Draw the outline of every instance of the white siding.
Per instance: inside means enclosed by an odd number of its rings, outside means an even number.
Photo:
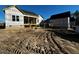
[[[39,25],[40,24],[43,19],[44,21],[43,17],[42,17],[39,15],[36,21],[36,24]]]
[[[6,23],[6,28],[16,26],[18,27],[19,26],[20,27],[24,27],[25,26],[21,26],[24,25],[24,16],[31,17],[37,18],[36,19],[36,25],[39,25],[40,23],[43,19],[39,14],[39,16],[27,15],[22,14],[17,8],[13,6],[14,7],[12,7],[5,9],[5,23],[6,21],[5,25]],[[19,21],[12,21],[12,15],[19,16]],[[16,19],[16,18],[15,17],[15,19]],[[17,26],[17,25],[18,25],[18,26]]]
[[[8,27],[13,25],[17,26],[15,25],[23,25],[24,23],[23,15],[17,8],[13,7],[6,9],[5,12],[5,17],[6,27]],[[12,15],[19,16],[19,21],[12,21]]]

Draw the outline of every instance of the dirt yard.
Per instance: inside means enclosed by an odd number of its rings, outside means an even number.
[[[64,54],[64,53],[68,54],[69,52],[69,54],[74,53],[72,54],[77,53],[79,53],[79,43],[77,42],[67,40],[62,38],[58,36],[53,32],[48,31],[41,29],[32,30],[30,29],[22,29],[18,30],[4,29],[5,30],[1,29],[0,32],[0,53],[3,54]]]

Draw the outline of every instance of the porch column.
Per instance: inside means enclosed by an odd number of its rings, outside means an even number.
[[[70,17],[68,17],[68,31],[70,28]]]

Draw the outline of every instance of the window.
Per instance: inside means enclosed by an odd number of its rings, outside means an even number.
[[[12,15],[12,21],[15,21],[15,15]]]
[[[19,16],[12,15],[12,21],[19,21]]]
[[[19,16],[16,16],[16,21],[19,21]]]

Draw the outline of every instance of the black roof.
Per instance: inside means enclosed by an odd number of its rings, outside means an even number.
[[[67,12],[66,12],[54,15],[51,16],[50,19],[55,19],[59,18],[70,17],[70,11],[69,11]]]
[[[38,16],[36,13],[24,10],[18,9],[25,15],[27,15]]]

